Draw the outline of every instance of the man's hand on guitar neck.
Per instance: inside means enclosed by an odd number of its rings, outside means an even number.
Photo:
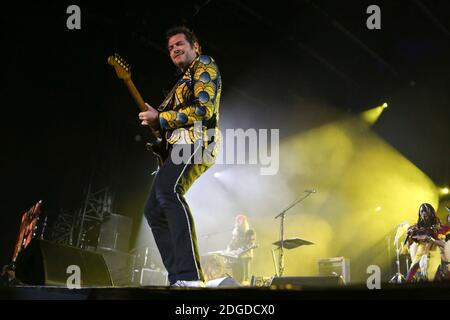
[[[149,125],[153,127],[158,127],[159,125],[159,112],[154,108],[147,103],[144,104],[148,107],[148,110],[144,112],[139,113],[139,119],[141,120],[141,124],[145,126]]]

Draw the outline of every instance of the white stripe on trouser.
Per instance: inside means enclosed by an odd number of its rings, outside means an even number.
[[[192,255],[197,272],[198,280],[200,280],[201,279],[199,270],[195,256],[194,245],[192,238],[192,232],[187,211],[178,194],[176,191],[176,187],[187,166],[190,162],[192,158],[200,147],[202,146],[200,144],[194,151],[184,167],[175,183],[174,188],[174,192],[177,196],[178,199],[184,210],[188,225],[190,238],[192,251]]]

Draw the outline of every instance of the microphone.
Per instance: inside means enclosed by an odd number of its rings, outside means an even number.
[[[315,193],[318,191],[315,189],[308,189],[303,192],[310,193]]]

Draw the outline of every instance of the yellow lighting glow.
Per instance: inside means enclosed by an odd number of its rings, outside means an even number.
[[[381,115],[384,110],[385,109],[389,106],[388,105],[386,102],[374,108],[368,110],[361,113],[361,117],[364,121],[370,125],[373,125],[378,119]]]

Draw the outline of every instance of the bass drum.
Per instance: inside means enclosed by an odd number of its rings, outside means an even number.
[[[225,267],[224,258],[218,255],[214,254],[206,254],[208,255],[201,256],[201,263],[203,272],[206,279],[204,280],[209,281],[215,279],[221,278],[226,276],[225,273]]]

